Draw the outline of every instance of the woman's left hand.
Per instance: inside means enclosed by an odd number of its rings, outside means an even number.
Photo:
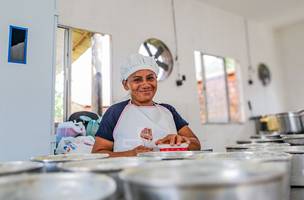
[[[170,134],[165,137],[161,139],[157,140],[155,144],[157,145],[160,144],[170,144],[171,146],[176,145],[181,145],[181,143],[185,143],[190,144],[190,142],[189,138],[185,137],[186,136],[181,136],[177,134]]]

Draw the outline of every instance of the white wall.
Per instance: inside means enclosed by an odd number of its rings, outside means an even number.
[[[303,87],[304,83],[304,61],[303,57],[304,47],[304,41],[303,37],[304,33],[304,20],[297,23],[287,26],[281,28],[276,31],[276,38],[278,42],[280,60],[279,60],[282,64],[282,70],[283,74],[282,79],[285,83],[283,87],[286,92],[285,98],[285,102],[286,110],[295,111],[295,110],[304,109],[304,91]]]
[[[50,144],[52,105],[53,94],[52,89],[53,82],[52,78],[53,70],[52,63],[53,47],[54,19],[55,7],[54,0],[21,0],[11,0],[1,4],[0,9],[0,97],[0,122],[1,126],[0,135],[0,160],[26,160],[35,155],[46,154],[50,152]],[[8,57],[7,50],[8,48],[9,25],[14,25],[28,28],[27,65],[7,63]]]
[[[247,120],[250,115],[247,106],[247,100],[251,100],[253,104],[253,115],[269,112],[275,112],[281,110],[281,104],[273,102],[280,98],[280,88],[277,83],[279,75],[274,47],[272,31],[254,22],[249,22],[250,36],[251,36],[253,64],[263,61],[270,65],[274,73],[273,83],[265,89],[256,79],[253,87],[247,87],[247,71],[248,61],[246,53],[246,48],[244,18],[209,6],[197,0],[175,0],[180,71],[188,78],[182,87],[175,87],[175,81],[177,77],[177,69],[175,68],[168,80],[160,83],[157,97],[159,101],[173,104],[177,109],[190,123],[191,127],[199,137],[205,146],[210,146],[217,150],[224,150],[224,145],[233,143],[238,139],[245,139],[254,133],[254,125],[250,122],[239,124],[215,125],[201,125],[199,119],[199,107],[196,87],[193,51],[198,50],[208,53],[223,56],[227,56],[237,59],[240,63],[241,86],[243,107]],[[80,28],[112,35],[113,95],[113,100],[118,101],[125,95],[119,80],[119,65],[126,56],[137,51],[141,43],[146,39],[152,37],[158,38],[165,42],[174,54],[174,39],[171,4],[171,0],[156,0],[152,1],[144,0],[92,0],[86,1],[78,0],[59,1],[59,24]]]

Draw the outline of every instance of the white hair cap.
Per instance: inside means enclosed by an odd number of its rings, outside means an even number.
[[[134,54],[130,56],[129,57],[129,58],[125,60],[125,61],[121,66],[120,70],[121,74],[121,79],[123,80],[127,80],[128,77],[135,72],[141,70],[147,69],[153,71],[157,76],[159,68],[154,58],[146,56],[144,56],[140,54]]]

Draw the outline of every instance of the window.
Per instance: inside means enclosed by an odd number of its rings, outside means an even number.
[[[237,79],[237,74],[236,70],[238,65],[237,61],[231,58],[225,58],[217,56],[202,54],[201,52],[195,51],[194,54],[196,74],[197,86],[198,93],[199,97],[200,111],[201,122],[204,124],[209,123],[217,123],[242,122],[242,115],[240,107],[240,97]]]
[[[111,103],[110,66],[110,36],[106,34],[95,33],[79,29],[59,27],[57,29],[57,46],[55,96],[55,122],[61,122],[67,119],[70,114],[79,111],[91,111],[101,115]]]

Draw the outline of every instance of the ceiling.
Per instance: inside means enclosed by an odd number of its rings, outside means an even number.
[[[295,23],[299,21],[304,20],[304,0],[199,0],[211,5],[222,9],[227,11],[232,12],[250,19],[265,23],[276,28],[284,26]]]

